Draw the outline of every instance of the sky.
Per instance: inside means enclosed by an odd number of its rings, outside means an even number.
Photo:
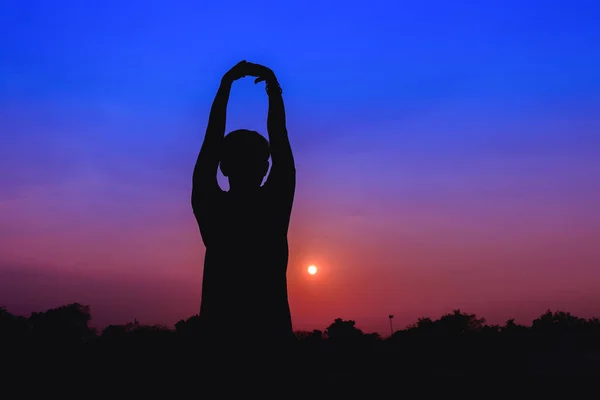
[[[323,329],[337,317],[352,319],[365,331],[389,334],[389,313],[398,329],[426,316],[435,318],[456,308],[483,316],[493,324],[512,318],[526,325],[549,308],[566,310],[583,317],[600,316],[600,46],[600,4],[593,1],[413,1],[373,0],[368,3],[306,0],[302,2],[260,1],[251,2],[70,0],[40,1],[1,0],[0,5],[0,303],[20,316],[77,301],[90,306],[95,327],[130,322],[172,325],[199,312],[204,248],[190,204],[192,170],[204,136],[210,106],[222,75],[242,58],[272,67],[282,87],[297,170],[297,188],[289,235],[288,291],[295,330]],[[235,83],[229,104],[227,130],[247,128],[266,134],[267,99],[263,86],[249,78]],[[312,263],[320,269],[314,276],[306,272]]]

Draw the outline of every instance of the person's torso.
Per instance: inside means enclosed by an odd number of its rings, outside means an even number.
[[[286,216],[263,190],[256,197],[240,199],[223,192],[222,201],[214,209],[210,246],[207,245],[205,258],[202,301],[213,308],[218,307],[223,314],[228,309],[240,315],[253,315],[257,317],[274,313],[288,312],[286,276],[288,257],[287,224]]]

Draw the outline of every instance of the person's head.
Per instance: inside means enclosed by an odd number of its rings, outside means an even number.
[[[257,132],[243,129],[229,132],[224,138],[223,142],[221,156],[221,171],[229,180],[230,188],[239,189],[252,189],[260,186],[268,170],[270,152],[268,140]]]

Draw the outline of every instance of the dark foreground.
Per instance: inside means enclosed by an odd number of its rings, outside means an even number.
[[[209,392],[208,398],[228,398],[236,393],[246,396],[281,397],[283,392],[314,396],[324,390],[343,391],[392,389],[397,394],[404,390],[433,390],[434,383],[450,378],[452,382],[470,382],[456,390],[469,392],[469,385],[495,380],[488,388],[518,387],[524,379],[539,379],[538,388],[553,389],[566,378],[583,378],[594,383],[600,376],[600,320],[582,319],[563,312],[546,312],[527,327],[510,320],[503,326],[486,325],[484,319],[457,310],[436,320],[425,318],[387,338],[364,333],[351,321],[337,319],[323,331],[298,332],[289,349],[275,351],[260,347],[251,341],[242,342],[244,335],[227,345],[200,342],[197,316],[178,322],[174,329],[158,326],[144,326],[137,323],[107,327],[100,333],[88,327],[89,309],[75,304],[20,318],[0,308],[0,381],[1,387],[0,398],[39,397],[40,392],[46,397],[77,397],[109,394],[113,398],[125,397],[122,391],[133,391],[136,397],[159,397],[159,393],[168,393],[170,398]],[[259,336],[254,332],[253,337],[263,337],[263,342],[269,343],[269,331]]]
[[[267,388],[291,385],[299,390],[315,390],[327,387],[358,387],[385,386],[401,381],[405,386],[427,377],[433,377],[514,379],[524,377],[600,377],[600,351],[587,351],[577,348],[584,342],[571,338],[525,337],[506,338],[437,337],[414,339],[396,343],[390,340],[367,343],[336,343],[324,341],[318,345],[298,342],[293,351],[286,354],[271,354],[258,351],[235,353],[214,349],[202,350],[192,344],[165,340],[149,340],[145,343],[99,343],[50,348],[33,345],[26,348],[14,347],[3,351],[2,366],[13,379],[49,379],[55,383],[62,382],[68,385],[90,385],[105,389],[133,389],[144,392],[168,388],[217,387],[223,390],[236,390],[241,385],[256,385]]]

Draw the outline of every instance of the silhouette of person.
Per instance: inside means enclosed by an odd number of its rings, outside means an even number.
[[[267,67],[242,60],[224,75],[212,106],[205,136],[193,173],[192,205],[206,250],[204,265],[200,318],[202,337],[212,344],[219,343],[230,347],[286,345],[294,341],[288,300],[286,275],[288,260],[288,245],[287,234],[295,189],[295,165],[288,137],[282,91],[274,73]],[[243,129],[231,132],[225,136],[227,104],[233,82],[245,76],[255,77],[255,83],[265,81],[269,102],[267,125],[269,141],[257,132]],[[229,179],[230,191],[221,190],[216,179],[219,162],[223,175]],[[269,169],[269,155],[273,165],[266,182],[260,186]]]

